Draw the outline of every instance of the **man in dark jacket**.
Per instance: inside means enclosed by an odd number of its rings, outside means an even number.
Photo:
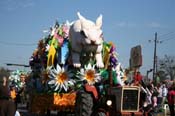
[[[10,99],[10,93],[7,82],[7,78],[5,77],[3,77],[2,81],[0,83],[0,116],[14,116],[16,111],[15,105],[13,101],[11,100]],[[0,78],[2,78],[1,76]]]
[[[175,116],[174,110],[175,106],[174,107],[175,101],[175,81],[174,81],[172,86],[168,88],[167,98],[168,102],[168,104],[170,111],[170,116]]]

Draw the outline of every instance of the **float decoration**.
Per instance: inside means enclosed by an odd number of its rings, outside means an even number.
[[[33,103],[31,107],[33,112],[42,111],[48,108],[53,109],[64,110],[69,107],[72,110],[74,106],[76,94],[76,91],[83,89],[84,83],[94,86],[99,86],[99,88],[104,88],[108,86],[104,84],[104,80],[108,80],[109,76],[109,72],[108,67],[112,67],[112,75],[113,81],[115,85],[123,85],[124,70],[123,69],[118,61],[117,56],[116,48],[112,42],[108,43],[109,42],[104,41],[103,34],[101,29],[102,23],[102,14],[98,17],[95,23],[85,18],[78,13],[79,20],[75,23],[71,24],[67,22],[62,24],[56,22],[54,26],[50,29],[50,32],[48,36],[40,40],[37,48],[32,55],[29,62],[32,70],[29,85],[34,89],[32,94],[34,100],[31,102]],[[74,29],[78,29],[77,33]],[[97,39],[92,39],[95,37]],[[87,37],[87,39],[84,38]]]
[[[124,73],[121,73],[124,71],[121,66],[118,70],[117,67],[122,65],[118,62],[116,49],[113,43],[112,42],[108,43],[104,41],[102,45],[102,57],[104,64],[104,68],[98,68],[96,58],[94,58],[93,53],[90,53],[84,54],[85,52],[83,50],[80,56],[80,60],[82,63],[84,67],[78,68],[73,68],[75,67],[69,68],[70,67],[71,67],[70,53],[72,48],[73,47],[68,45],[70,45],[69,37],[68,36],[68,32],[67,32],[69,28],[68,25],[65,26],[66,23],[64,23],[60,26],[57,21],[55,25],[51,30],[51,32],[48,38],[44,38],[44,39],[39,41],[38,47],[34,52],[32,57],[30,58],[33,58],[30,62],[32,68],[34,73],[36,74],[34,78],[38,79],[43,83],[47,84],[49,88],[45,89],[50,93],[51,92],[62,93],[66,93],[70,90],[79,88],[83,85],[83,81],[88,81],[86,82],[90,85],[94,85],[96,83],[100,83],[102,79],[103,80],[107,80],[109,75],[107,74],[108,70],[107,71],[108,66],[112,66],[113,78],[114,84],[118,84],[123,85],[121,81],[124,76]],[[42,72],[46,71],[48,75],[43,77]],[[44,49],[45,51],[42,50],[42,55],[39,51],[39,49]],[[40,90],[44,89],[43,88],[41,84],[40,86]],[[62,55],[64,50],[64,59]],[[37,67],[33,68],[35,64],[36,66]],[[42,74],[37,74],[37,73],[41,73]],[[65,40],[63,41],[60,40]],[[39,56],[44,56],[42,57]],[[62,71],[67,71],[65,72]]]
[[[19,90],[25,86],[25,79],[27,75],[27,72],[25,71],[20,70],[16,70],[12,72],[11,73],[9,77],[10,85],[11,85],[15,86],[17,90]]]
[[[49,68],[49,70],[50,76],[49,74],[50,79],[48,83],[49,87],[52,89],[54,89],[54,91],[59,93],[63,91],[68,92],[69,89],[74,86],[75,82],[75,80],[71,79],[73,77],[73,73],[66,68],[68,67],[61,67],[58,63],[55,69],[53,66]]]
[[[84,66],[84,68],[80,69],[81,70],[77,72],[77,77],[79,77],[79,79],[83,82],[84,81],[88,81],[86,82],[90,85],[94,85],[95,83],[99,83],[101,79],[101,77],[100,72],[99,74],[95,68],[95,65],[91,65],[89,62],[89,64]]]

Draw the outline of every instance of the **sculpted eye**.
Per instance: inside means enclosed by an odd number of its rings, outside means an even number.
[[[83,37],[87,38],[87,37],[84,32],[85,31],[81,31],[80,33]]]

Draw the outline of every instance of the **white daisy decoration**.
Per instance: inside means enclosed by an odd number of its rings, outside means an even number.
[[[101,79],[100,73],[97,73],[95,69],[95,65],[88,64],[87,67],[85,64],[85,67],[80,70],[80,73],[79,71],[77,76],[82,80],[80,81],[82,81],[86,80],[89,85],[94,85],[95,83],[100,81]]]
[[[26,82],[22,82],[21,77],[22,73],[24,75],[28,74],[26,72],[18,70],[14,71],[13,71],[9,77],[10,84],[14,84],[16,88],[17,87],[19,89],[23,87],[24,87],[25,83]]]
[[[50,79],[48,83],[51,88],[55,90],[53,91],[61,92],[63,90],[67,92],[69,88],[75,84],[75,81],[72,79],[69,78],[73,76],[73,72],[72,74],[70,70],[69,72],[67,69],[67,67],[61,67],[61,66],[57,64],[56,69],[53,67],[48,68],[49,72],[49,77]]]
[[[10,74],[9,79],[11,82],[16,82],[20,81],[20,79],[19,75],[11,75]]]
[[[20,76],[19,75],[21,74],[19,70],[15,70],[17,71],[13,71],[9,77],[9,79],[12,83],[12,81],[16,83],[20,81]]]

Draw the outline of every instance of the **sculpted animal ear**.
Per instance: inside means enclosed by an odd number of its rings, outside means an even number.
[[[82,22],[86,20],[87,19],[83,17],[80,13],[81,12],[77,12],[78,18],[81,20],[79,21],[83,21]]]
[[[100,29],[102,26],[102,15],[100,15],[96,20],[96,26]]]
[[[83,30],[88,27],[87,20],[86,18],[82,16],[78,11],[77,14],[79,18],[81,25],[81,30],[85,31],[87,30]],[[85,33],[86,35],[86,32]]]

